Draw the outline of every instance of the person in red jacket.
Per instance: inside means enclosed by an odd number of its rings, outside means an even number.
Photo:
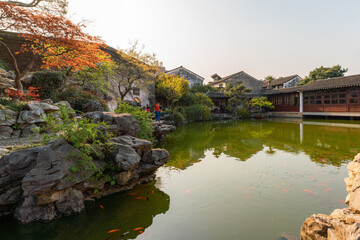
[[[161,112],[160,105],[158,102],[155,106],[155,114],[156,122],[160,122]]]

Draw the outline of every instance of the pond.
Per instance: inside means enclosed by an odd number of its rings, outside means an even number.
[[[15,220],[7,218],[0,221],[1,239],[128,239],[163,240],[192,239],[196,240],[223,239],[270,239],[279,240],[284,232],[299,236],[301,226],[305,219],[314,213],[330,214],[334,209],[346,207],[344,200],[347,194],[344,182],[347,172],[346,164],[360,151],[360,145],[358,139],[360,135],[360,122],[340,121],[342,122],[306,120],[302,121],[274,119],[267,121],[237,121],[194,123],[180,127],[163,142],[157,146],[169,150],[170,160],[168,164],[157,171],[156,181],[139,186],[128,192],[105,198],[88,207],[85,213],[75,216],[63,218],[47,224],[20,225]]]

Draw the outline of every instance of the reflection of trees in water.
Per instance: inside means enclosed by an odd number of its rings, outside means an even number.
[[[355,155],[360,151],[360,147],[357,143],[357,137],[360,133],[360,129],[354,128],[337,127],[305,124],[303,126],[303,142],[300,141],[300,128],[299,123],[268,122],[263,124],[264,129],[265,128],[275,127],[276,130],[272,132],[272,134],[263,138],[264,144],[272,148],[295,153],[305,152],[310,158],[313,161],[324,164],[328,164],[336,166],[340,166],[340,164],[352,160]]]
[[[62,218],[50,223],[40,223],[25,225],[20,225],[12,219],[3,219],[0,223],[1,239],[6,236],[10,239],[26,239],[30,240],[47,239],[74,239],[78,240],[97,239],[117,239],[133,239],[141,233],[132,229],[144,226],[145,229],[151,225],[155,216],[159,214],[167,212],[169,208],[169,196],[155,187],[155,182],[151,183],[139,186],[128,192],[115,195],[101,200],[95,204],[88,207],[84,213],[76,216]],[[120,231],[110,234],[107,232],[114,229],[120,229]],[[129,233],[120,238],[120,236],[129,231]],[[100,204],[106,209],[99,208]],[[144,198],[136,200],[140,197]]]
[[[165,143],[159,145],[170,152],[170,160],[167,166],[175,167],[180,169],[184,169],[204,157],[204,152],[209,149],[213,149],[214,156],[219,157],[222,153],[239,159],[244,161],[263,148],[261,140],[254,137],[251,135],[259,135],[270,134],[268,133],[262,133],[261,122],[229,121],[231,122],[220,122],[195,123],[180,128],[173,134],[169,135]]]
[[[276,149],[297,154],[304,151],[312,160],[324,164],[329,164],[338,166],[343,162],[351,160],[360,150],[356,137],[360,135],[360,129],[304,124],[303,129],[303,141],[301,142],[300,124],[291,122],[255,121],[230,121],[228,122],[218,122],[196,123],[184,126],[180,128],[173,134],[168,137],[165,143],[160,146],[166,149],[170,152],[170,162],[166,165],[181,169],[184,169],[198,161],[204,156],[204,150],[212,149],[215,157],[225,154],[238,159],[244,161],[263,149],[264,145],[268,147],[265,152],[271,155],[276,153]]]

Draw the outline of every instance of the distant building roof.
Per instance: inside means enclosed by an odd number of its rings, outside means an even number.
[[[274,81],[271,81],[270,86],[271,87],[282,85],[287,82],[293,79],[299,75],[290,75],[292,76],[282,77],[272,80]],[[263,88],[268,87],[268,81],[264,80],[263,83]]]
[[[292,76],[282,77],[278,78],[274,80],[271,82],[271,86],[274,86],[281,85],[289,81],[298,76],[299,75],[290,75]]]
[[[259,81],[259,80],[255,78],[243,71],[241,71],[236,73],[235,73],[225,77],[217,81],[211,82],[208,84],[212,85],[224,82],[230,78],[241,73],[245,74],[250,77],[258,81]]]
[[[205,78],[201,76],[186,68],[182,66],[181,66],[179,67],[178,67],[174,69],[166,71],[164,72],[167,73],[172,72],[181,68],[199,77],[199,78],[203,78],[201,79],[205,80]]]
[[[289,93],[302,91],[306,92],[307,91],[312,91],[329,89],[340,88],[349,87],[360,86],[360,74],[356,75],[354,75],[343,77],[339,77],[320,80],[315,81],[315,82],[308,85],[299,86],[293,87],[274,90],[267,90],[263,91],[263,94],[267,95],[271,95],[283,93]]]

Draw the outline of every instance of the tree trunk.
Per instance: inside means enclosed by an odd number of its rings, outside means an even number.
[[[16,74],[15,82],[16,84],[17,89],[23,92],[23,86],[20,80],[21,79],[21,75],[18,66],[17,61],[14,55],[10,49],[7,45],[7,44],[1,41],[0,40],[0,45],[4,46],[4,48],[5,48],[12,59],[13,61],[13,66],[15,70]]]

